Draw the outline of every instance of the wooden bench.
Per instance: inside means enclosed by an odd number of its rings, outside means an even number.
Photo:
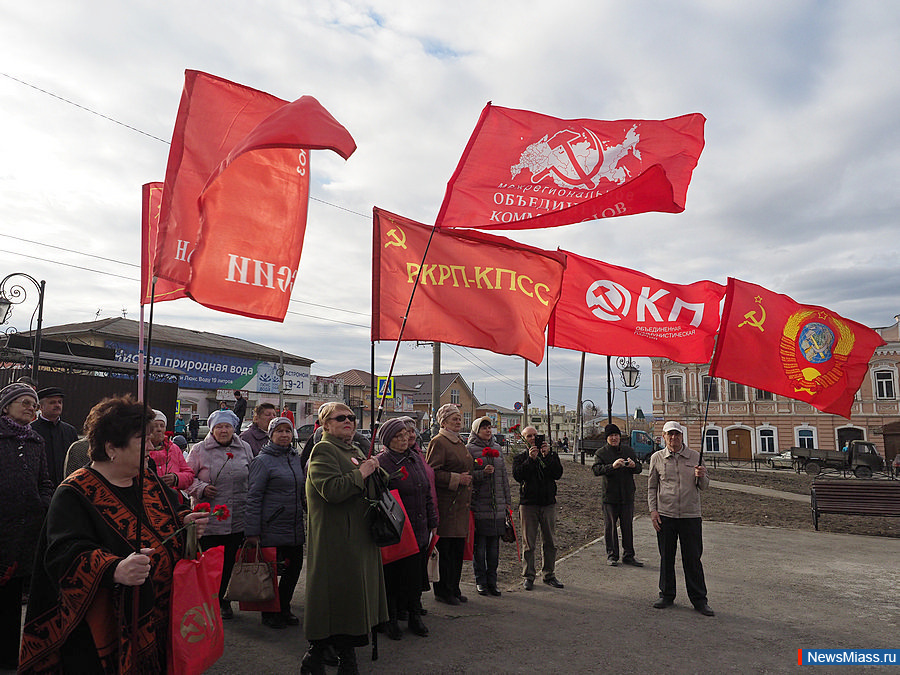
[[[811,506],[815,530],[818,530],[819,514],[831,514],[900,517],[900,480],[865,479],[847,480],[846,479],[816,479],[811,486]]]

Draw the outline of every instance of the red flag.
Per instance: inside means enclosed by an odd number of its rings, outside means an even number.
[[[720,320],[719,311],[725,288],[721,285],[707,280],[687,285],[669,284],[635,271],[566,252],[567,264],[561,296],[550,322],[548,342],[552,346],[594,353],[624,356],[662,356],[681,363],[708,363],[712,353]]]
[[[435,230],[402,337],[406,340],[430,340],[490,350],[497,353],[520,355],[538,365],[543,359],[545,330],[552,310],[558,300],[566,257],[561,253],[541,250],[504,238],[468,230],[439,231]],[[374,208],[372,340],[397,340],[432,227]]]
[[[163,205],[171,203],[168,238],[159,251],[169,250],[167,271],[174,276],[184,273],[189,262],[186,292],[192,299],[211,308],[252,317],[283,321],[286,312],[303,245],[309,192],[309,149],[332,149],[346,159],[357,149],[351,135],[314,98],[305,96],[289,104],[269,95],[201,73],[189,70],[170,155]],[[178,194],[167,200],[170,180]]]
[[[867,371],[874,350],[885,343],[877,332],[822,307],[798,304],[788,296],[775,293],[757,285],[729,277],[722,326],[709,374],[809,403],[819,410],[849,418],[854,395]]]
[[[482,229],[525,229],[553,227],[590,220],[654,211],[679,213],[684,210],[688,185],[704,145],[704,117],[697,113],[665,120],[564,120],[528,111],[486,105],[456,170],[449,183],[436,223],[442,227],[476,227]]]
[[[163,182],[154,182],[142,185],[142,236],[141,259],[141,297],[140,304],[144,305],[150,302],[152,292],[152,278],[154,274],[154,264],[156,256],[156,248],[159,229],[160,206],[162,200]],[[174,283],[165,279],[158,279],[156,286],[155,302],[178,299],[186,296],[183,285]]]
[[[200,228],[199,197],[209,178],[233,148],[241,144],[257,125],[287,102],[265,93],[198,71],[186,70],[185,81],[169,154],[160,219],[160,233],[157,249],[156,271],[159,276],[186,286],[190,278],[189,258],[197,244]]]

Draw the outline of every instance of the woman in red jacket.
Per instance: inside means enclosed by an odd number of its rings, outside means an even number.
[[[160,410],[154,410],[155,418],[151,424],[148,438],[149,450],[148,454],[155,463],[157,472],[163,483],[170,487],[178,493],[183,504],[185,497],[180,491],[185,490],[194,482],[194,471],[186,462],[182,449],[166,437],[167,418]]]

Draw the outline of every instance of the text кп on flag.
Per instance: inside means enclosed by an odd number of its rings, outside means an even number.
[[[346,159],[357,149],[350,134],[313,97],[305,96],[290,103],[258,91],[198,71],[187,71],[166,174],[157,259],[159,276],[184,283],[188,295],[201,304],[218,310],[259,318],[283,321],[299,262],[305,232],[310,170],[309,149],[332,149]]]
[[[701,281],[687,285],[666,283],[636,271],[566,252],[567,260],[562,293],[549,323],[548,343],[552,346],[599,354],[626,356],[660,356],[682,363],[708,363],[712,353],[720,320],[720,309],[725,290],[722,285],[709,281]]]
[[[704,145],[704,117],[697,113],[664,120],[626,120],[606,121],[585,119],[565,120],[529,111],[497,107],[487,104],[450,181],[436,223],[442,227],[472,227],[482,229],[525,229],[553,227],[590,220],[654,211],[679,213],[684,210],[688,185]]]
[[[437,231],[430,244],[402,338],[406,340],[427,340],[490,350],[496,353],[520,355],[538,365],[543,359],[545,330],[552,310],[559,297],[565,261],[563,253],[542,250],[489,234],[465,230]],[[374,208],[372,340],[397,340],[432,227]]]
[[[874,350],[886,342],[874,330],[845,318],[823,307],[799,304],[786,295],[776,293],[755,284],[729,278],[721,328],[710,371],[711,375],[809,403],[819,410],[849,418],[854,395],[859,388]]]

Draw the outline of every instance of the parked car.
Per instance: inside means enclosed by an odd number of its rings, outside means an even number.
[[[794,464],[794,458],[791,451],[786,451],[776,455],[769,455],[765,460],[767,465],[771,468],[793,468]]]
[[[296,431],[297,437],[300,443],[305,443],[313,434],[315,430],[315,424],[305,424],[297,427]]]
[[[372,438],[372,431],[369,429],[364,429],[362,428],[357,430],[358,432],[371,442]]]

